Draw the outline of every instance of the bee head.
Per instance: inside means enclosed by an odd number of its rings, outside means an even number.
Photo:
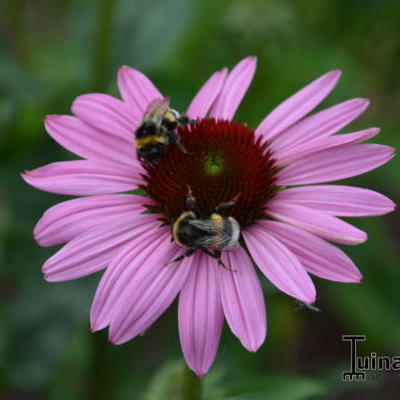
[[[172,231],[173,237],[176,243],[181,246],[185,246],[185,245],[182,241],[181,235],[185,236],[185,230],[184,226],[186,225],[186,221],[188,220],[192,220],[196,219],[196,215],[191,211],[184,211],[186,212],[182,212],[180,216],[175,220],[172,226]],[[185,240],[184,237],[183,240]]]

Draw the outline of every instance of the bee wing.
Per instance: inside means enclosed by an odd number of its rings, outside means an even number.
[[[199,229],[204,231],[209,234],[214,234],[218,232],[216,230],[212,223],[205,220],[188,220],[188,223],[193,226]]]
[[[170,99],[167,97],[163,98],[157,98],[151,101],[148,106],[144,114],[143,119],[146,120],[150,120],[161,121],[165,114],[168,110],[169,109]]]
[[[197,240],[197,244],[203,247],[208,248],[212,247],[217,248],[224,248],[230,241],[232,233],[228,228],[223,227],[222,231],[219,231],[212,222],[199,220],[189,220],[188,223],[206,232],[207,236],[202,237]]]

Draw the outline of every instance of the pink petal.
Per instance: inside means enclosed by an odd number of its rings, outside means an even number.
[[[149,232],[156,229],[159,225],[155,214],[147,214],[133,216],[117,222],[100,226],[89,231],[79,236],[71,241],[55,254],[47,260],[42,269],[45,274],[45,279],[49,281],[61,281],[74,279],[91,274],[106,267],[122,248],[136,237],[140,237],[144,232]]]
[[[265,275],[277,288],[303,302],[308,303],[314,303],[316,294],[314,284],[295,255],[285,246],[271,235],[265,231],[262,226],[255,225],[242,233],[251,255],[255,262]]]
[[[104,194],[127,191],[135,188],[135,185],[142,183],[139,170],[118,164],[85,160],[79,160],[75,161],[57,162],[26,172],[21,175],[26,182],[34,187],[48,192],[69,195],[89,195]]]
[[[288,149],[274,153],[274,157],[277,161],[277,165],[282,166],[286,165],[303,158],[313,153],[347,144],[352,144],[361,142],[370,139],[379,133],[379,128],[370,128],[368,129],[357,131],[357,132],[325,137],[321,137]]]
[[[137,111],[133,110],[126,104],[120,100],[108,95],[97,93],[78,96],[74,101],[72,107],[72,112],[84,122],[95,128],[103,131],[110,135],[114,135],[128,140],[133,141],[135,130],[137,125],[141,118],[142,114]]]
[[[298,187],[280,191],[274,196],[274,201],[295,204],[318,210],[324,211],[335,216],[362,217],[360,216],[376,216],[385,214],[394,210],[395,204],[387,197],[377,192],[371,190],[349,186],[335,185],[318,185],[312,186]]]
[[[265,340],[266,334],[266,313],[263,292],[255,270],[247,254],[241,247],[236,250],[223,253],[223,262],[236,272],[229,271],[221,267],[219,269],[219,277],[222,302],[225,316],[232,332],[238,337],[245,348],[249,351],[256,352]]]
[[[182,254],[185,250],[170,241],[170,233],[168,229],[164,229],[163,242],[156,247],[152,246],[153,251],[144,263],[141,258],[136,257],[137,253],[135,249],[129,254],[125,253],[125,257],[121,257],[119,262],[114,264],[112,269],[125,270],[119,277],[119,282],[124,281],[122,288],[120,284],[119,295],[113,306],[111,315],[109,336],[111,341],[116,344],[121,344],[144,332],[170,305],[178,294],[191,270],[193,261],[190,257],[178,263],[166,265],[167,262]]]
[[[215,72],[202,87],[192,101],[190,105],[186,114],[190,119],[196,119],[205,118],[210,108],[219,94],[222,88],[226,78],[228,70],[225,68],[220,71]]]
[[[394,149],[388,146],[373,144],[354,144],[350,145],[346,145],[314,153],[300,160],[293,163],[281,171],[276,175],[278,179],[278,185],[283,186],[327,182],[359,175],[374,169],[384,164],[393,157]]]
[[[289,250],[293,252],[308,272],[325,279],[344,282],[359,282],[362,276],[358,269],[347,255],[343,251],[319,238],[314,235],[294,226],[275,221],[259,221],[258,224],[265,230],[286,246]]]
[[[42,246],[52,246],[58,244],[65,243],[86,232],[91,229],[105,224],[123,220],[144,210],[143,204],[146,203],[147,197],[121,194],[109,195],[85,197],[66,201],[58,204],[47,210],[37,224],[34,231],[34,235],[37,242]]]
[[[135,113],[135,116],[141,118],[149,103],[156,98],[164,97],[147,77],[139,71],[129,67],[124,66],[119,69],[118,76],[118,84],[119,90],[124,101]]]
[[[276,201],[273,200],[268,203],[268,214],[274,218],[299,227],[303,229],[311,232],[325,239],[340,243],[352,245],[359,244],[367,240],[367,234],[351,225],[325,212],[312,209],[302,206],[283,202],[278,200]]]
[[[66,149],[84,158],[96,161],[111,161],[125,164],[137,167],[139,165],[136,159],[136,154],[134,145],[132,141],[125,140],[113,135],[109,135],[98,129],[94,129],[77,118],[72,116],[56,115],[48,115],[45,120],[45,126],[50,136]]]
[[[212,107],[210,116],[219,119],[231,120],[232,119],[248,88],[254,76],[257,61],[255,57],[247,57],[238,63],[229,74],[227,78],[220,94]]]
[[[349,124],[363,113],[369,105],[369,99],[356,98],[341,103],[316,113],[302,120],[289,128],[275,138],[271,146],[276,153],[288,149],[296,148],[299,145],[321,137],[326,137],[336,133]]]
[[[135,237],[112,261],[110,265],[105,272],[96,291],[91,310],[91,329],[94,331],[102,329],[109,325],[111,319],[115,312],[114,309],[121,294],[128,284],[131,277],[137,271],[130,267],[131,263],[135,263],[135,265],[146,264],[153,254],[157,254],[157,249],[166,241],[166,237],[165,227],[147,232],[143,232],[140,236]]]
[[[183,286],[180,295],[178,313],[180,340],[183,352],[186,362],[191,369],[199,376],[206,374],[215,359],[221,335],[224,320],[220,294],[218,284],[218,267],[214,259],[198,251],[193,257],[190,273],[187,280]]]
[[[327,73],[309,84],[283,102],[270,113],[260,124],[256,130],[256,134],[262,134],[267,139],[271,139],[298,121],[312,110],[325,99],[335,86],[341,74],[340,70],[335,70]]]

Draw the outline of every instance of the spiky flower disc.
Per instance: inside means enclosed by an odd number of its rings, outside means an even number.
[[[168,151],[157,164],[145,164],[148,175],[143,176],[147,184],[142,187],[157,204],[148,207],[162,215],[166,223],[171,224],[183,211],[187,210],[186,201],[188,190],[190,188],[204,216],[210,215],[218,204],[229,201],[238,196],[235,205],[228,209],[221,210],[221,214],[233,216],[239,223],[241,227],[246,227],[257,219],[265,216],[265,210],[276,189],[276,181],[275,174],[277,170],[268,148],[267,142],[261,138],[256,139],[253,131],[245,126],[234,122],[211,119],[204,119],[179,130],[179,134],[183,143],[188,150],[188,154],[183,153],[177,146],[171,145]]]

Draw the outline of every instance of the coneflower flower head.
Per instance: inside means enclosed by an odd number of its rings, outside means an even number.
[[[146,331],[179,295],[178,315],[180,340],[186,362],[200,376],[208,371],[216,355],[224,319],[246,349],[256,351],[264,341],[266,334],[266,316],[263,292],[254,265],[279,289],[302,302],[310,304],[315,301],[315,288],[309,274],[340,282],[360,282],[361,273],[345,253],[327,241],[352,245],[365,242],[367,234],[337,217],[382,215],[393,210],[393,202],[381,194],[367,189],[324,183],[359,175],[386,163],[393,155],[393,149],[387,146],[361,143],[380,132],[375,128],[335,135],[365,111],[369,100],[353,99],[307,116],[334,88],[340,76],[340,71],[332,71],[317,79],[279,105],[254,129],[233,121],[233,117],[254,75],[256,64],[255,57],[247,57],[229,72],[225,69],[214,73],[191,102],[186,114],[194,123],[179,128],[177,133],[188,152],[183,152],[172,142],[157,164],[139,163],[133,143],[135,133],[150,102],[164,96],[142,73],[128,67],[121,68],[117,79],[122,100],[103,94],[89,94],[78,97],[72,105],[73,116],[48,116],[44,122],[48,133],[63,146],[85,160],[55,163],[24,173],[23,178],[34,187],[51,192],[82,197],[64,202],[49,209],[38,222],[34,234],[39,244],[45,246],[68,243],[45,263],[43,271],[48,281],[60,281],[78,278],[106,268],[95,295],[91,312],[92,331],[109,327],[110,341],[121,344]],[[199,248],[191,256],[174,263],[167,263],[182,255],[184,249],[173,240],[171,228],[180,215],[188,210],[187,198],[189,189],[203,215],[211,215],[219,204],[235,199],[234,204],[220,211],[221,216],[234,218],[240,226],[240,246],[233,251],[222,251],[222,262],[232,269],[222,268],[214,258]],[[128,193],[137,188],[144,189],[146,196]]]
[[[186,202],[188,187],[191,189],[200,209],[204,215],[211,215],[216,206],[223,202],[227,202],[238,196],[234,206],[221,210],[221,214],[232,216],[237,220],[242,228],[252,224],[256,220],[266,216],[265,210],[268,201],[274,194],[277,188],[275,184],[277,169],[266,141],[261,138],[256,139],[254,132],[245,126],[231,121],[210,119],[202,119],[197,123],[179,130],[179,135],[188,150],[189,154],[184,154],[175,146],[171,146],[167,154],[162,157],[159,163],[144,166],[147,172],[144,178],[146,184],[141,186],[156,203],[148,208],[152,210],[158,212],[163,216],[167,224],[172,224],[187,208]]]

